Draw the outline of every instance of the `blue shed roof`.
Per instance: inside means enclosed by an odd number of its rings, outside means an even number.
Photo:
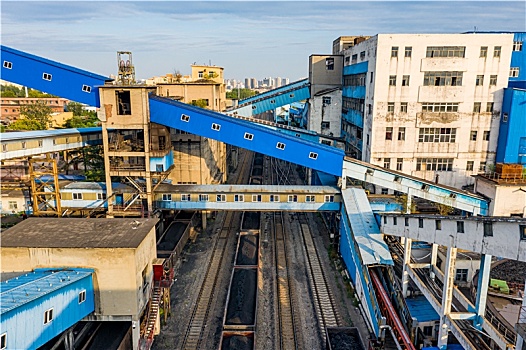
[[[92,269],[68,268],[58,269],[35,269],[33,272],[27,273],[0,283],[0,315],[23,305],[79,280],[91,275],[95,270]]]
[[[412,317],[416,318],[418,322],[440,321],[440,317],[425,297],[426,296],[418,296],[416,297],[406,298],[406,303]]]

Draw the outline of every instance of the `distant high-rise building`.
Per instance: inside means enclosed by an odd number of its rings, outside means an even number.
[[[258,88],[258,83],[257,79],[253,78],[250,79],[251,83],[250,85],[251,89],[255,89]]]
[[[282,81],[281,77],[277,77],[276,79],[275,77],[275,87],[280,87],[282,85]]]
[[[245,78],[245,88],[250,88],[250,80],[249,78]]]
[[[289,78],[282,78],[282,83],[281,81],[282,86],[284,85],[288,85],[290,83]]]

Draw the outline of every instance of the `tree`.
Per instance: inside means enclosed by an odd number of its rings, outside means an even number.
[[[193,100],[190,104],[194,106],[196,106],[202,108],[206,108],[208,107],[208,103],[207,101],[203,99],[198,99],[200,100]]]
[[[257,91],[245,88],[241,88],[243,89],[234,89],[226,93],[226,98],[233,99],[244,99],[250,97],[251,97],[257,94]]]
[[[52,109],[48,106],[42,101],[38,101],[34,104],[21,106],[20,113],[23,118],[16,121],[9,126],[9,129],[14,130],[46,130],[51,122],[51,117]]]
[[[82,104],[75,102],[71,102],[67,104],[67,110],[73,113],[73,117],[65,121],[64,127],[69,128],[77,128],[94,127],[98,125],[99,121],[95,112],[85,110]]]
[[[73,116],[80,116],[84,114],[84,110],[83,105],[77,102],[71,102],[67,104],[67,108],[66,106],[68,112],[73,112]]]

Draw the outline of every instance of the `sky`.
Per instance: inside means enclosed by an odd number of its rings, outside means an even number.
[[[210,64],[225,67],[225,78],[236,79],[274,77],[287,77],[294,81],[308,76],[308,59],[310,54],[331,54],[333,40],[340,36],[351,35],[373,35],[385,33],[458,33],[468,31],[526,31],[526,2],[491,1],[225,1],[41,1],[2,0],[0,4],[1,18],[1,43],[6,46],[106,76],[117,73],[116,51],[131,51],[138,80],[178,72],[189,74],[191,64]]]

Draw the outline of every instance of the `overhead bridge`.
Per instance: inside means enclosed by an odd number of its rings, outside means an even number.
[[[303,79],[275,89],[270,90],[242,100],[240,100],[238,106],[232,109],[227,111],[227,114],[243,116],[248,117],[278,108],[279,107],[310,98],[310,85],[308,79]]]
[[[34,156],[61,151],[77,149],[89,146],[98,145],[102,144],[102,135],[100,126],[92,128],[65,129],[34,131],[12,132],[0,133],[1,149],[0,160],[7,160]]]

